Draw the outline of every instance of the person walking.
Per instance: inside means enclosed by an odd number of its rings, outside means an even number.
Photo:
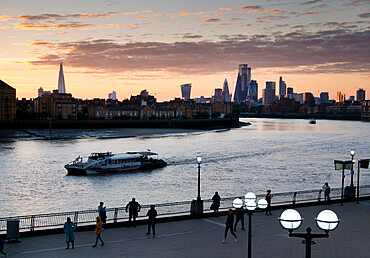
[[[104,244],[104,242],[101,237],[102,231],[102,223],[101,218],[99,215],[96,219],[95,233],[96,235],[96,240],[94,245],[91,247],[96,247],[98,242],[99,239],[101,242],[101,246],[105,245]]]
[[[76,229],[76,225],[72,222],[70,217],[67,217],[67,220],[64,225],[64,229],[66,240],[67,245],[66,249],[69,249],[69,245],[70,241],[72,245],[72,249],[74,249],[74,242],[75,238],[74,236],[74,232]]]
[[[220,204],[221,198],[218,193],[217,190],[212,198],[213,202],[211,205],[210,209],[213,210],[214,210],[215,213],[219,211]]]
[[[133,220],[133,225],[135,228],[136,217],[138,217],[138,211],[139,213],[141,209],[141,205],[137,202],[136,202],[135,198],[132,198],[132,202],[131,200],[126,206],[126,213],[129,212],[129,221],[131,225],[131,220]]]
[[[100,202],[100,205],[98,207],[99,217],[100,215],[103,224],[106,224],[106,217],[107,219],[106,212],[106,207],[103,207],[104,203],[105,202]]]
[[[322,188],[324,192],[324,202],[325,200],[328,204],[330,201],[330,185],[329,187],[328,182],[326,182],[323,186]]]
[[[266,215],[272,215],[271,210],[271,198],[272,200],[271,190],[267,190],[266,197],[265,195],[265,200],[266,200],[268,204],[266,208]]]
[[[244,212],[243,208],[236,208],[236,221],[234,226],[234,230],[236,233],[236,228],[239,221],[241,221],[241,230],[245,230],[244,225]]]
[[[7,256],[7,255],[4,251],[4,245],[5,243],[2,235],[0,235],[0,253],[2,253],[6,258]]]
[[[155,237],[155,220],[157,216],[157,211],[155,209],[155,205],[150,205],[150,208],[147,213],[146,216],[148,216],[148,230],[146,234],[146,235],[150,236],[150,231],[152,227],[153,237]]]
[[[237,236],[234,232],[233,229],[234,219],[234,215],[232,209],[229,209],[227,219],[225,225],[226,225],[225,229],[224,240],[223,239],[222,243],[227,243],[226,238],[227,240],[227,235],[229,229],[231,233],[235,238],[235,242],[238,242],[239,240]]]

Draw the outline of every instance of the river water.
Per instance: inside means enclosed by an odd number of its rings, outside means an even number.
[[[0,145],[0,217],[33,214],[91,209],[96,208],[101,200],[109,207],[123,206],[133,197],[143,204],[171,202],[195,199],[197,194],[197,171],[196,156],[202,156],[201,173],[201,198],[210,199],[215,191],[219,191],[222,198],[245,194],[249,190],[261,195],[267,189],[271,189],[273,193],[298,190],[320,189],[325,181],[333,187],[341,187],[341,171],[334,171],[334,159],[351,160],[350,150],[355,148],[356,154],[355,159],[370,158],[370,123],[355,121],[340,121],[318,120],[316,125],[310,125],[307,120],[269,119],[240,119],[245,122],[251,122],[251,126],[222,131],[205,131],[159,130],[141,129],[137,137],[124,137],[135,134],[134,129],[124,129],[88,131],[53,131],[54,135],[66,135],[75,139],[48,140],[17,138],[13,140],[1,140]],[[150,171],[88,176],[67,176],[64,165],[79,156],[87,156],[92,152],[107,152],[120,153],[130,151],[146,151],[147,149],[156,152],[169,163],[167,167]],[[370,184],[370,173],[362,169],[361,185]],[[37,134],[48,134],[48,131],[38,131]],[[351,178],[346,176],[346,186]]]

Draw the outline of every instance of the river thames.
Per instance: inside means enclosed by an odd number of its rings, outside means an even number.
[[[354,149],[356,153],[355,159],[370,158],[370,123],[355,121],[340,121],[318,120],[316,125],[309,124],[307,120],[271,119],[257,119],[249,118],[240,120],[252,125],[235,129],[210,131],[156,130],[145,129],[136,137],[126,137],[135,134],[134,129],[126,129],[77,131],[53,131],[54,135],[64,135],[73,139],[48,140],[19,138],[0,141],[0,178],[1,200],[0,217],[91,209],[95,209],[102,200],[107,207],[123,206],[134,197],[142,204],[160,203],[191,200],[197,197],[197,171],[196,156],[202,156],[201,173],[201,198],[210,199],[216,190],[222,197],[242,195],[249,191],[261,194],[270,188],[273,193],[299,190],[320,189],[326,181],[332,187],[341,187],[341,171],[334,171],[334,159],[351,160],[350,150]],[[160,169],[127,173],[86,176],[68,176],[63,166],[80,155],[86,157],[92,152],[106,152],[121,153],[129,151],[145,151],[149,149],[159,154],[170,165]],[[370,185],[370,170],[363,169],[361,175],[361,185]],[[345,186],[350,183],[349,171],[346,171]],[[38,131],[37,134],[48,134],[48,131]]]

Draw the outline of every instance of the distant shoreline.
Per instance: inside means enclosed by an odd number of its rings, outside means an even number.
[[[273,118],[294,119],[306,119],[313,118],[317,119],[336,120],[342,120],[361,121],[366,121],[361,119],[361,114],[306,114],[290,113],[286,113],[264,114],[250,114],[246,113],[244,114],[240,114],[240,118]]]
[[[16,123],[6,124],[6,127],[0,126],[0,141],[23,140],[42,140],[83,139],[93,138],[100,139],[128,138],[135,137],[145,137],[177,135],[207,131],[221,132],[235,128],[250,125],[250,123],[239,122],[238,119],[227,119],[222,120],[218,119],[208,120],[187,120],[183,121],[179,120],[174,121],[172,120],[165,123],[158,123],[158,121],[122,121],[94,120],[84,124],[85,121],[68,121],[60,120],[51,122],[51,129],[50,126],[50,121],[46,120],[42,121],[24,121]]]

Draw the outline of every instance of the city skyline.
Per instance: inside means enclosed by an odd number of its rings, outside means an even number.
[[[0,61],[0,78],[17,89],[17,97],[35,98],[40,87],[51,91],[58,88],[58,67],[63,61],[66,90],[79,98],[106,97],[109,92],[116,91],[118,99],[128,98],[145,88],[160,101],[181,97],[180,84],[192,82],[192,96],[212,96],[215,88],[221,88],[226,77],[229,83],[230,93],[234,92],[239,64],[247,64],[254,69],[251,78],[259,83],[258,95],[260,99],[266,81],[278,81],[282,75],[288,87],[293,87],[295,92],[312,92],[314,96],[319,96],[321,92],[328,92],[332,100],[339,90],[347,96],[354,96],[359,88],[365,89],[369,100],[369,73],[367,69],[369,62],[365,53],[369,52],[369,5],[364,1],[322,1],[318,0],[298,2],[258,1],[218,1],[186,2],[156,1],[155,6],[152,2],[143,0],[130,3],[123,1],[94,1],[88,5],[86,1],[56,3],[45,3],[41,1],[1,1],[0,32],[4,40],[0,44],[2,51]]]

